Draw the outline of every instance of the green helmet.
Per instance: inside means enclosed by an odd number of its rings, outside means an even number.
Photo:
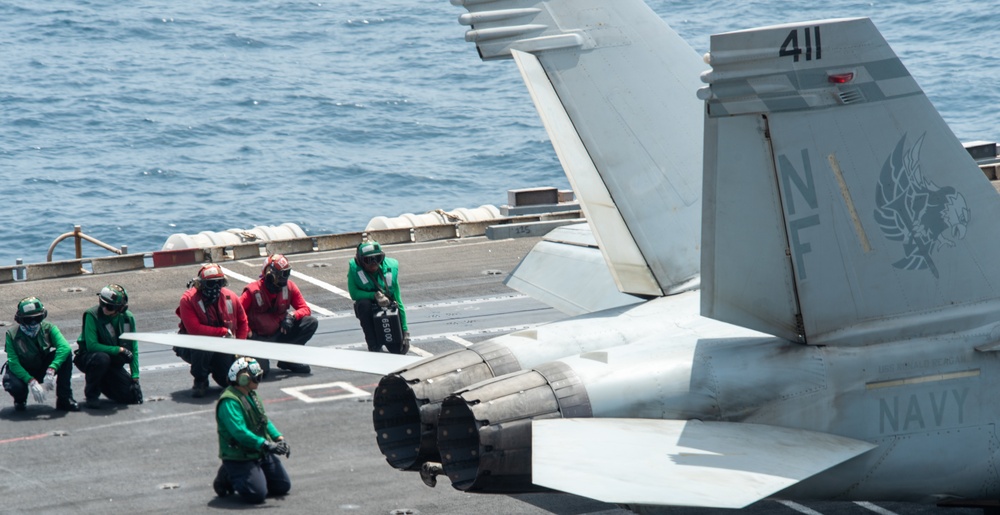
[[[16,322],[20,324],[27,324],[40,323],[47,315],[47,311],[41,301],[35,297],[29,297],[21,300],[18,304],[17,310],[14,317]]]
[[[363,264],[381,264],[385,256],[378,241],[368,241],[366,242],[362,242],[357,248],[355,259],[355,262],[360,265]]]
[[[123,311],[127,309],[128,299],[127,291],[121,286],[116,284],[109,284],[103,288],[98,294],[101,305],[115,311]]]

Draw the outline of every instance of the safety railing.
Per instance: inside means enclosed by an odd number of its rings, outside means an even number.
[[[385,245],[413,243],[447,239],[483,236],[493,239],[499,239],[526,236],[540,236],[555,226],[584,221],[579,210],[563,212],[516,216],[486,221],[323,235],[292,239],[198,248],[191,248],[132,254],[128,254],[124,245],[121,251],[102,245],[106,249],[120,255],[101,258],[84,258],[35,264],[23,264],[20,260],[13,266],[0,266],[0,284],[14,282],[91,274],[101,274],[155,268],[189,265],[207,262],[221,262],[257,258],[274,253],[293,254],[339,250],[354,248],[365,239],[374,239]],[[80,238],[101,245],[81,232],[78,225],[76,231],[60,236],[60,240],[79,234]],[[539,223],[545,226],[536,228]]]
[[[118,249],[99,240],[83,233],[80,225],[74,225],[74,231],[62,234],[56,238],[48,248],[46,262],[52,262],[53,253],[57,245],[62,241],[70,237],[74,238],[75,244],[75,259],[82,259],[82,242],[87,241],[118,255],[122,255],[127,254],[127,245],[123,245]]]

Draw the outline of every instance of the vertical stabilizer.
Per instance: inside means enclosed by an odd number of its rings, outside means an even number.
[[[696,284],[700,269],[702,105],[695,96],[699,75],[706,67],[698,55],[640,0],[451,0],[469,10],[459,21],[470,26],[465,39],[476,43],[482,59],[514,58],[620,291],[650,297],[682,291]]]
[[[995,320],[998,307],[996,260],[1000,253],[1000,198],[869,19],[846,19],[784,25],[717,35],[711,39],[710,71],[701,78],[710,85],[699,92],[707,107],[705,139],[705,211],[702,307],[706,316],[814,344],[864,344],[945,333]]]

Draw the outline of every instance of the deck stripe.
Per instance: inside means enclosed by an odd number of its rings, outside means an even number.
[[[237,280],[248,284],[252,282],[256,282],[256,280],[233,271],[225,267],[221,267],[225,275],[229,276]],[[333,318],[338,316],[334,312],[308,302],[307,304],[311,310],[324,316]],[[297,277],[305,277],[293,271],[293,275]],[[312,280],[310,278],[306,280]]]
[[[859,506],[881,515],[898,515],[892,511],[876,505],[870,502],[862,501],[854,501]]]
[[[462,345],[466,347],[473,345],[473,343],[459,336],[455,335],[450,335],[445,338],[455,343]]]
[[[823,515],[823,514],[805,506],[791,501],[783,500],[779,500],[775,501],[791,509],[803,514],[808,515]]]

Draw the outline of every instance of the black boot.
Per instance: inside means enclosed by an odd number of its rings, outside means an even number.
[[[309,365],[291,363],[280,361],[276,364],[279,369],[286,370],[294,373],[311,374],[311,369]]]
[[[191,396],[195,398],[203,398],[206,394],[209,384],[207,378],[202,380],[195,379],[194,382]]]
[[[70,398],[58,398],[56,404],[55,409],[57,410],[69,412],[80,412],[80,406],[73,398],[69,397]]]
[[[227,473],[225,471],[224,466],[221,465],[213,482],[213,488],[218,497],[225,497],[234,492],[232,485],[229,480]]]

